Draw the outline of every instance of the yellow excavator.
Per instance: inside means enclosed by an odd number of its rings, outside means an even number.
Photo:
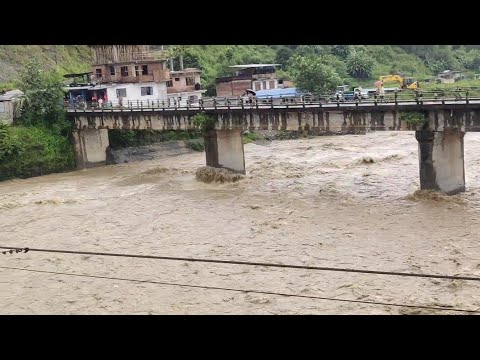
[[[389,75],[385,76],[380,76],[378,80],[384,82],[382,83],[394,82],[398,83],[402,89],[407,89],[414,90],[420,88],[420,83],[413,78],[411,77],[407,77],[403,78],[402,76],[398,75]]]

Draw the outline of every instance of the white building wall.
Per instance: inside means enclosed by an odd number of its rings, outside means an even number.
[[[114,103],[118,103],[117,89],[126,89],[126,97],[123,98],[123,103],[125,104],[129,101],[166,100],[167,98],[167,91],[166,82],[155,83],[154,81],[149,83],[133,83],[113,84],[107,87],[107,91],[108,101]],[[152,87],[153,92],[152,95],[141,95],[141,87]]]

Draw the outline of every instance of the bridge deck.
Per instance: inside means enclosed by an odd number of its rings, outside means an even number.
[[[288,104],[266,104],[262,103],[241,105],[235,104],[230,105],[222,104],[215,106],[201,106],[165,107],[160,103],[157,102],[133,103],[129,106],[121,107],[118,106],[98,108],[93,107],[81,108],[70,108],[66,109],[68,113],[79,113],[122,112],[140,111],[141,112],[197,112],[201,111],[212,112],[224,110],[267,110],[271,109],[286,110],[318,109],[323,111],[336,110],[351,110],[360,109],[364,111],[379,110],[419,110],[427,108],[468,108],[475,109],[480,108],[480,99],[461,100],[449,99],[440,99],[442,100],[410,101],[386,102],[378,102],[366,101],[354,103],[355,102],[337,102],[333,103],[307,102]]]

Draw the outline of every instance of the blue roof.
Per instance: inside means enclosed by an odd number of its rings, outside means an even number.
[[[258,98],[272,97],[274,98],[279,97],[298,96],[303,95],[306,93],[300,91],[296,88],[286,88],[282,89],[280,88],[276,88],[278,89],[262,90],[256,91],[256,97]]]

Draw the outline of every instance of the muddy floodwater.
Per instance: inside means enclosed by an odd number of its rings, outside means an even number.
[[[480,276],[480,133],[467,133],[465,137],[465,167],[467,192],[449,197],[414,192],[419,188],[418,146],[413,132],[377,132],[364,135],[338,136],[245,145],[247,177],[239,182],[226,184],[205,184],[195,180],[195,169],[205,165],[205,154],[181,149],[157,153],[151,160],[0,183],[0,245],[24,247],[202,258],[454,275]],[[7,314],[430,314],[447,314],[455,312],[282,296],[191,287],[203,286],[285,293],[364,301],[459,308],[473,310],[480,309],[480,286],[478,282],[262,267],[32,252],[0,256],[0,313]],[[96,278],[47,273],[49,272],[99,276]],[[153,281],[157,283],[129,282],[119,278]]]

